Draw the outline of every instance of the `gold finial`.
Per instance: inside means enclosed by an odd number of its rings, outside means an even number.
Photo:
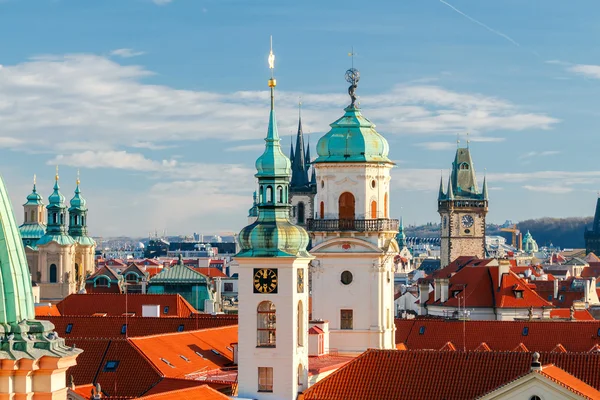
[[[466,132],[467,138],[467,148],[469,148],[470,141],[469,137],[469,133],[468,131]]]
[[[268,82],[269,86],[269,87],[274,88],[276,85],[276,81],[274,77],[274,67],[275,57],[273,53],[272,46],[272,35],[270,38],[270,52],[268,58],[269,67],[271,71],[271,77]]]
[[[56,171],[55,180],[58,181],[59,179],[59,167],[60,166],[56,165]]]
[[[36,184],[36,174],[34,174],[33,179],[33,183],[35,187]]]
[[[80,171],[78,168],[77,172],[77,176],[76,183],[78,186],[80,183]]]

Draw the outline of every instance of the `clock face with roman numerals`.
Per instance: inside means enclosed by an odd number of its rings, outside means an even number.
[[[278,284],[277,275],[277,269],[261,268],[254,268],[254,280],[253,284],[254,288],[254,293],[260,293],[264,294],[271,293],[277,293]]]

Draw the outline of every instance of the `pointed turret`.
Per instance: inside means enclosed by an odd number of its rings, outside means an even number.
[[[258,219],[250,225],[243,228],[239,235],[240,251],[236,257],[293,257],[298,256],[309,257],[307,250],[309,239],[307,232],[302,228],[292,224],[289,220],[289,207],[288,193],[290,178],[292,173],[290,160],[283,153],[280,144],[274,106],[274,100],[276,81],[273,77],[268,81],[271,89],[271,109],[264,153],[257,159],[256,163],[258,183],[259,184]],[[295,155],[295,159],[302,156],[302,166],[304,161],[303,141],[301,135],[301,125],[299,125],[299,135]]]
[[[292,171],[291,183],[290,184],[292,190],[309,187],[309,180],[307,172],[307,160],[305,152],[304,138],[303,134],[301,117],[301,113],[299,110],[298,132],[297,130],[295,151],[293,159],[291,159],[292,163],[291,167]]]
[[[309,140],[307,146],[306,150],[305,165],[305,170],[308,177],[308,171],[310,167],[311,161],[310,146],[310,142]]]
[[[439,188],[438,201],[445,200],[446,194],[445,196],[443,185],[443,178],[444,177],[440,176],[440,183]]]
[[[489,200],[488,194],[487,179],[485,176],[484,179],[482,191],[482,195],[484,200]]]
[[[396,234],[396,239],[400,249],[402,249],[405,247],[407,247],[406,236],[404,232],[403,220],[402,216],[400,220],[399,231],[397,235]]]
[[[449,200],[453,200],[454,198],[454,196],[452,184],[452,178],[450,177],[448,181],[447,194],[447,199]]]
[[[88,236],[87,223],[87,214],[88,210],[86,206],[87,203],[81,194],[79,175],[76,181],[76,188],[74,193],[74,197],[70,200],[69,217],[69,227],[68,232],[70,236],[81,245],[87,245],[91,246],[95,245],[95,241]]]
[[[290,136],[290,154],[289,159],[292,160],[294,159],[294,151],[293,144],[293,140]]]
[[[315,188],[317,183],[316,180],[316,171],[314,167],[312,168],[311,181],[311,186],[315,186]]]

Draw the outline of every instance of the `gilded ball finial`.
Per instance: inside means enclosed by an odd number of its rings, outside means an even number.
[[[59,167],[60,166],[56,165],[56,171],[55,180],[58,181],[59,179]]]
[[[80,171],[78,168],[77,172],[77,176],[76,183],[78,186],[80,183]]]
[[[272,45],[272,35],[270,38],[270,52],[268,58],[269,69],[271,70],[271,77],[268,82],[269,87],[274,88],[276,85],[276,80],[274,77],[273,73],[274,69],[275,55],[273,54]]]

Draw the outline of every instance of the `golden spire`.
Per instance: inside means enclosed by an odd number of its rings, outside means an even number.
[[[270,52],[268,58],[269,69],[271,70],[271,77],[268,82],[268,84],[271,89],[271,110],[275,109],[274,108],[274,89],[276,86],[276,80],[274,77],[274,67],[275,57],[272,50],[272,35],[270,38]]]
[[[59,179],[59,167],[60,166],[56,165],[56,171],[55,180],[58,181]]]
[[[78,168],[77,172],[77,176],[76,183],[78,186],[80,183],[80,171]]]

